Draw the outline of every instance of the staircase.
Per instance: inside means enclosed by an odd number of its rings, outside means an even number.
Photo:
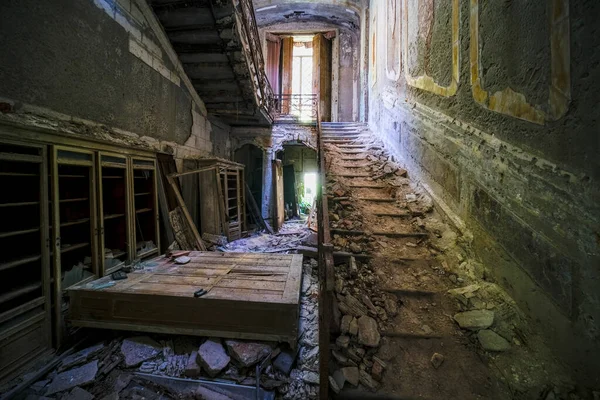
[[[154,12],[161,23],[186,72],[198,94],[204,102],[208,112],[233,126],[248,125],[270,125],[273,121],[274,96],[264,70],[264,63],[259,36],[251,0],[148,0]]]
[[[360,138],[369,130],[367,124],[358,122],[323,122],[321,125],[321,132],[324,143],[328,143],[335,144],[339,146],[349,145]]]

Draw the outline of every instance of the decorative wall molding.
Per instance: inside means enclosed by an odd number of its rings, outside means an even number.
[[[458,88],[460,73],[460,38],[459,34],[460,18],[460,4],[459,0],[452,0],[452,80],[449,86],[441,86],[435,82],[433,78],[425,74],[417,77],[411,76],[408,66],[408,51],[409,45],[408,34],[409,30],[408,15],[410,11],[408,5],[408,0],[404,0],[404,63],[405,77],[407,82],[410,86],[434,93],[441,96],[450,97],[455,95]]]
[[[387,21],[386,28],[386,75],[389,80],[396,81],[400,78],[402,66],[402,10],[401,3],[396,0],[386,0],[386,17]]]
[[[570,37],[569,14],[569,0],[551,0],[550,18],[551,72],[551,85],[549,89],[548,112],[544,111],[540,106],[530,104],[524,95],[513,90],[509,87],[492,94],[485,90],[482,76],[479,14],[479,0],[470,0],[470,58],[471,80],[473,97],[477,103],[489,110],[542,125],[547,121],[555,121],[564,116],[568,110],[571,98],[570,69]]]

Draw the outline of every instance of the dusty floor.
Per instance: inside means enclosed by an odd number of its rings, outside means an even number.
[[[86,338],[74,352],[16,397],[29,400],[46,399],[90,400],[94,399],[192,399],[227,400],[254,399],[253,391],[257,378],[257,365],[262,365],[260,376],[261,387],[269,393],[267,398],[296,400],[317,398],[319,377],[318,372],[319,349],[318,344],[318,281],[316,260],[304,257],[303,276],[300,298],[299,338],[295,349],[284,343],[266,342],[103,330],[87,330],[79,335]],[[309,244],[314,233],[307,228],[306,220],[293,220],[285,223],[278,234],[272,235],[259,233],[223,246],[221,251],[248,252],[289,252],[297,246]],[[239,386],[234,389],[211,386],[212,381],[229,382]],[[0,389],[0,395],[27,377],[26,374]],[[30,372],[43,368],[44,362],[40,362]]]
[[[592,393],[580,393],[572,384],[566,371],[545,346],[532,325],[521,314],[510,298],[496,285],[478,280],[476,272],[480,269],[469,250],[469,239],[445,223],[436,211],[430,198],[385,152],[381,143],[372,141],[372,135],[363,134],[357,139],[344,140],[341,132],[340,137],[328,140],[326,156],[330,219],[334,249],[366,254],[374,257],[358,263],[357,273],[348,265],[336,266],[336,289],[338,302],[343,304],[349,293],[362,300],[363,304],[374,303],[375,309],[369,315],[376,319],[381,338],[377,347],[365,346],[360,337],[345,332],[343,318],[333,358],[338,360],[337,367],[358,366],[362,372],[358,390],[337,372],[332,376],[339,386],[344,386],[340,397],[365,398],[365,387],[403,399],[568,399],[592,398]],[[471,310],[479,314],[493,316],[493,322],[462,330],[454,315]],[[362,360],[346,361],[358,349],[366,354]],[[397,311],[387,308],[390,295],[398,305]],[[386,365],[382,377],[376,369],[380,359]],[[345,307],[340,307],[342,315],[355,313]],[[371,198],[390,199],[390,202],[375,202]],[[391,237],[405,232],[407,237]]]

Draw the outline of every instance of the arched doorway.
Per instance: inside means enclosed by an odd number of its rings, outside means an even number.
[[[245,165],[245,181],[256,203],[259,207],[263,202],[263,173],[264,151],[256,145],[250,144],[245,144],[234,152],[234,160],[239,163]],[[246,224],[256,224],[256,221],[249,219]],[[248,218],[251,218],[247,212]]]

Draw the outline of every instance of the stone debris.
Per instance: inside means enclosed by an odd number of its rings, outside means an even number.
[[[458,323],[461,328],[475,331],[488,328],[493,324],[494,320],[494,312],[489,310],[472,310],[474,311],[469,311],[458,313],[454,316],[454,320]]]
[[[511,346],[509,342],[504,338],[493,331],[488,329],[478,331],[477,336],[480,343],[483,349],[490,351],[501,352],[505,351],[510,350]]]
[[[121,347],[121,352],[124,358],[126,368],[134,367],[149,359],[156,357],[161,351],[161,347],[157,342],[146,336],[141,336],[123,340]]]
[[[197,351],[193,351],[190,355],[186,364],[185,370],[184,372],[185,376],[194,378],[200,376],[201,371],[201,367],[198,363],[198,353]]]
[[[431,362],[435,369],[437,369],[441,366],[444,361],[444,357],[443,355],[438,353],[434,353],[431,359]]]
[[[273,367],[284,374],[289,375],[292,369],[295,359],[296,353],[291,351],[281,351],[273,361]]]
[[[262,359],[270,354],[272,350],[271,346],[267,344],[256,343],[252,342],[246,342],[231,340],[225,341],[228,351],[232,358],[238,362],[243,367],[249,367],[255,364]]]
[[[364,315],[358,319],[358,342],[363,345],[370,347],[377,347],[379,344],[381,336],[378,330],[377,323],[374,319],[368,316]]]
[[[114,400],[130,398],[141,399],[189,398],[179,394],[160,395],[155,386],[132,380],[135,372],[166,377],[202,379],[211,378],[252,386],[256,385],[255,367],[261,360],[265,360],[259,381],[263,389],[276,391],[276,399],[293,400],[318,399],[319,371],[318,321],[318,262],[306,257],[303,264],[303,280],[300,301],[298,348],[292,351],[287,343],[272,343],[238,340],[161,335],[132,336],[115,338],[78,351],[65,359],[57,368],[31,386],[23,396],[39,399],[46,395],[51,399],[91,399]],[[223,395],[207,389],[205,398],[217,398]]]
[[[58,370],[60,372],[69,369],[73,367],[84,363],[91,358],[103,350],[105,346],[104,343],[100,343],[80,351],[72,355],[65,358],[62,362]]]
[[[215,377],[230,363],[230,358],[221,343],[218,339],[209,339],[201,345],[198,351],[198,360],[204,371],[211,377]]]
[[[341,372],[345,380],[345,382],[347,382],[351,385],[356,387],[358,386],[360,377],[359,376],[359,368],[357,367],[345,367],[340,369]]]
[[[84,386],[90,384],[95,380],[98,369],[98,361],[95,360],[85,365],[57,374],[50,384],[46,393],[46,396],[72,389],[77,386]]]
[[[370,390],[374,392],[378,390],[379,386],[379,383],[373,379],[373,377],[367,372],[363,370],[359,370],[359,382]]]
[[[62,399],[60,400],[90,400],[94,399],[94,395],[93,395],[87,391],[79,387],[75,387],[66,396],[62,397]]]

